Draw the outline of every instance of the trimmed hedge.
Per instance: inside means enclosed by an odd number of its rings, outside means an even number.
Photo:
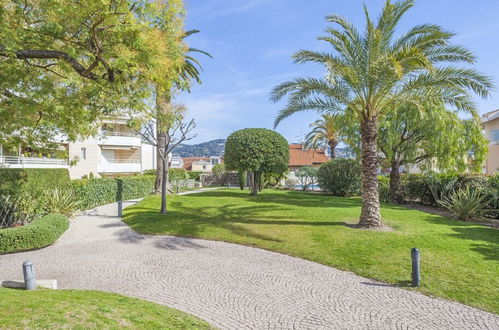
[[[16,252],[37,249],[53,244],[69,227],[69,222],[67,218],[59,214],[51,214],[36,220],[29,224],[24,226],[0,229],[0,254]]]
[[[155,181],[155,176],[147,175],[124,177],[112,178],[80,179],[71,181],[72,187],[77,197],[81,202],[80,209],[87,209],[121,200],[126,200],[144,197],[152,193]]]
[[[63,188],[69,186],[70,182],[69,173],[67,169],[22,169],[0,168],[0,195],[16,195],[24,188],[31,191],[38,191],[45,190],[49,188]]]

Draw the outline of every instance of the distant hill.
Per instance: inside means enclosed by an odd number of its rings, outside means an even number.
[[[173,152],[174,156],[187,157],[200,157],[207,156],[205,157],[214,156],[223,156],[224,152],[225,143],[226,139],[218,139],[210,141],[192,145],[186,144],[182,144],[177,147]]]

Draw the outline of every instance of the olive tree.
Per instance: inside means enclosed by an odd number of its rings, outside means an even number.
[[[247,128],[232,133],[227,139],[225,147],[225,160],[226,170],[232,171],[244,172],[248,172],[249,184],[251,191],[251,195],[257,195],[262,182],[262,176],[268,174],[282,174],[287,170],[289,158],[288,144],[285,138],[277,132],[271,130],[260,128]]]

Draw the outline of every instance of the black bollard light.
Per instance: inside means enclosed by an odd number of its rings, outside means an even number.
[[[122,202],[120,199],[118,202],[118,217],[122,217],[122,213],[123,207]]]
[[[176,193],[179,194],[180,192],[180,186],[176,186]]]
[[[33,262],[29,261],[25,261],[22,266],[23,268],[23,272],[25,285],[25,289],[28,290],[35,290],[36,288],[36,281]]]
[[[412,286],[415,287],[419,287],[420,285],[420,254],[419,249],[415,248],[412,248],[411,252],[412,264]]]

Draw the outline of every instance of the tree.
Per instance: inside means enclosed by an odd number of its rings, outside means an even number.
[[[2,0],[0,4],[0,138],[4,144],[44,145],[63,132],[71,140],[94,134],[96,120],[107,115],[112,115],[120,109],[133,109],[140,111],[143,107],[143,100],[151,94],[150,81],[161,85],[170,77],[158,77],[155,72],[167,72],[176,60],[163,50],[168,49],[178,51],[181,47],[174,29],[167,30],[159,28],[169,16],[178,16],[181,0],[149,2],[145,0],[69,1],[34,1]]]
[[[285,172],[288,166],[289,156],[288,143],[279,133],[267,129],[259,128],[247,128],[232,133],[227,139],[225,147],[225,154],[224,158],[226,169],[229,171],[247,172],[249,177],[249,185],[251,188],[251,195],[257,195],[260,189],[263,185],[262,176],[266,174],[280,174]]]
[[[309,166],[305,166],[298,169],[295,173],[295,175],[298,179],[299,183],[304,191],[308,190],[310,186],[311,186],[317,182],[317,175],[318,169]]]
[[[366,24],[363,34],[349,21],[338,15],[331,15],[326,18],[333,25],[326,29],[327,35],[319,38],[333,47],[334,53],[303,50],[294,55],[295,62],[300,63],[310,62],[323,65],[327,73],[326,77],[316,78],[299,78],[282,84],[274,88],[271,99],[276,102],[289,94],[288,104],[276,117],[275,125],[296,112],[309,111],[344,114],[356,119],[360,127],[362,174],[362,204],[359,226],[367,228],[383,226],[381,218],[377,175],[378,165],[377,145],[379,124],[383,121],[387,111],[405,104],[412,104],[422,111],[426,110],[423,105],[427,103],[443,103],[456,109],[473,113],[477,110],[471,99],[473,92],[483,97],[488,96],[493,86],[491,80],[473,69],[455,67],[456,63],[473,64],[475,60],[473,54],[463,47],[450,44],[450,39],[455,34],[445,31],[437,25],[427,24],[418,25],[403,34],[394,34],[401,18],[415,3],[411,0],[393,2],[387,0],[377,21],[372,20],[366,7],[364,9]]]
[[[167,200],[166,200],[169,169],[168,164],[168,155],[180,144],[191,139],[195,138],[195,135],[190,135],[195,127],[195,123],[193,119],[187,122],[184,121],[184,114],[185,110],[183,107],[170,104],[173,109],[167,112],[165,112],[174,117],[167,118],[163,118],[162,122],[164,126],[160,129],[166,138],[166,144],[161,147],[155,133],[157,124],[153,121],[149,120],[140,133],[146,141],[160,150],[159,154],[162,164],[162,168],[161,207],[160,214],[167,214]],[[150,118],[154,118],[158,115],[153,112],[150,116]]]
[[[330,152],[330,156],[332,159],[336,158],[335,150],[339,142],[340,129],[340,125],[338,116],[331,114],[323,114],[321,119],[317,120],[309,126],[313,129],[306,135],[305,147],[313,149],[321,149],[326,150],[329,146]]]
[[[394,111],[388,112],[385,119],[380,126],[378,146],[380,151],[380,161],[383,166],[390,169],[390,197],[393,202],[401,203],[402,199],[400,188],[400,167],[418,166],[421,171],[436,170],[443,170],[462,171],[466,170],[479,171],[487,154],[487,142],[481,130],[481,124],[478,118],[467,120],[461,120],[456,113],[448,111],[442,106],[433,106],[431,110],[420,112],[416,107],[408,105]],[[473,160],[469,155],[473,153]]]
[[[196,53],[205,55],[211,58],[210,54],[204,51],[194,48],[185,48],[181,55],[183,60],[176,69],[175,73],[175,80],[173,80],[171,85],[164,89],[158,88],[156,90],[156,106],[159,114],[167,115],[172,96],[177,91],[186,91],[190,93],[190,86],[193,81],[201,85],[200,74],[202,68],[201,64],[195,57],[191,56],[192,53]],[[160,193],[162,184],[163,163],[159,154],[160,150],[162,150],[167,142],[167,137],[158,129],[155,134],[159,137],[158,142],[159,147],[157,150],[157,172],[155,186],[155,193]],[[189,30],[182,34],[181,39],[183,41],[190,35],[200,32],[199,30]],[[160,115],[155,120],[160,124],[156,127],[162,127]]]

